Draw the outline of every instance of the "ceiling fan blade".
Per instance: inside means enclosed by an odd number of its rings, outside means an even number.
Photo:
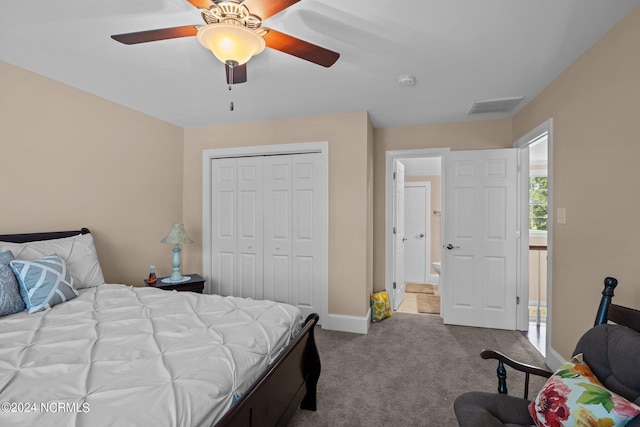
[[[119,42],[130,45],[135,44],[183,37],[196,36],[197,32],[197,25],[188,25],[190,26],[185,26],[159,29],[113,35],[110,37]]]
[[[233,71],[230,66],[225,64],[227,83],[230,84],[236,84],[243,83],[247,81],[247,72],[246,63],[244,64],[233,67]],[[233,76],[233,79],[230,77]]]
[[[332,51],[289,35],[277,31],[272,29],[265,29],[269,31],[263,37],[268,47],[297,57],[325,67],[330,67],[336,62],[340,55],[339,53]]]
[[[213,3],[209,0],[186,0],[190,3],[195,7],[197,8],[201,8],[208,9],[212,4]]]
[[[301,0],[246,0],[241,3],[249,9],[250,13],[259,16],[263,20],[268,18],[291,6]]]

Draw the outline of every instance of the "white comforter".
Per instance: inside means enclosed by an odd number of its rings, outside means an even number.
[[[298,309],[285,304],[236,298],[106,284],[80,291],[80,296],[46,311],[29,315],[26,311],[0,318],[0,426],[173,426],[209,426],[223,415],[237,396],[245,392],[267,366],[301,329],[302,317]]]

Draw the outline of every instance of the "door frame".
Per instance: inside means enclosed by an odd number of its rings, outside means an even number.
[[[320,318],[319,324],[327,324],[328,316],[328,256],[329,222],[328,166],[329,158],[329,145],[328,141],[315,142],[254,146],[233,147],[203,150],[202,157],[202,258],[203,275],[206,278],[210,278],[211,267],[212,241],[211,237],[212,201],[212,159],[220,158],[297,154],[319,153],[324,177],[320,183],[322,204],[321,213],[323,233],[320,239],[321,267],[319,271],[322,297],[317,311]],[[206,283],[204,293],[211,294],[210,279]]]
[[[395,160],[405,158],[439,157],[441,158],[452,149],[448,148],[433,148],[419,149],[397,150],[390,150],[385,152],[385,288],[390,297],[392,297],[393,283],[393,251],[394,247],[393,242],[393,165]],[[443,181],[440,186],[444,186]],[[441,218],[445,217],[442,214]],[[391,304],[393,307],[393,300]]]
[[[545,358],[547,365],[556,369],[565,361],[551,346],[552,324],[552,276],[554,213],[553,204],[553,119],[549,118],[515,141],[512,146],[519,149],[521,164],[521,186],[519,206],[521,210],[520,221],[525,221],[524,224],[528,224],[529,187],[528,182],[529,169],[528,156],[528,145],[533,141],[546,133],[548,148],[548,214],[547,247],[547,305]],[[527,236],[521,239],[519,262],[519,294],[521,301],[527,300],[527,304],[519,304],[517,318],[518,330],[528,330],[529,319],[528,306],[529,284],[528,268],[529,258],[529,240]]]

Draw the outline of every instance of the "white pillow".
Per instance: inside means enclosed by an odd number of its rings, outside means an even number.
[[[91,233],[89,233],[65,238],[22,243],[0,242],[0,251],[11,250],[16,260],[23,260],[32,261],[41,259],[54,253],[64,260],[68,270],[74,281],[75,288],[80,289],[97,286],[105,282],[96,251]]]

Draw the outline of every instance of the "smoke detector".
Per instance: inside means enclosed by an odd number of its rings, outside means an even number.
[[[492,99],[475,101],[470,110],[468,114],[490,113],[503,112],[508,112],[514,109],[517,105],[525,97],[521,96],[519,97]]]
[[[409,87],[414,85],[415,83],[415,76],[411,75],[400,75],[398,79],[398,84],[403,87]]]

